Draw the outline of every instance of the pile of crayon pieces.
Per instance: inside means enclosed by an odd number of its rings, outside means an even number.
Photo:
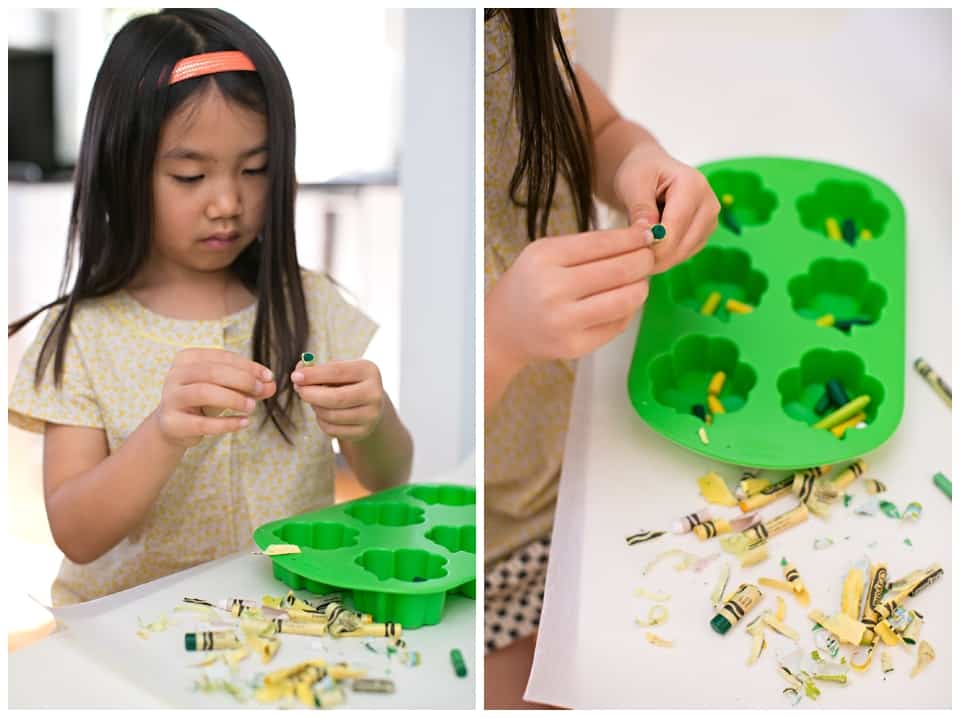
[[[723,389],[726,378],[726,373],[722,371],[718,371],[713,376],[708,384],[706,405],[702,404],[696,404],[692,406],[691,412],[707,424],[712,424],[713,420],[713,415],[725,413],[725,408],[720,400],[719,396]]]
[[[871,400],[870,396],[865,394],[851,400],[839,379],[833,378],[826,382],[823,395],[814,407],[814,412],[823,418],[814,424],[814,428],[830,430],[837,438],[843,438],[848,429],[855,428],[864,428],[866,424],[866,414],[864,410]],[[825,416],[830,409],[834,410],[829,414]]]
[[[827,237],[834,240],[841,240],[854,247],[857,239],[868,240],[872,239],[873,235],[871,231],[864,226],[858,231],[855,221],[851,218],[845,218],[839,224],[835,217],[830,216],[825,219],[825,229]]]

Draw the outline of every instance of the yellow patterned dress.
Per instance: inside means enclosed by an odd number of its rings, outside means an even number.
[[[51,590],[54,606],[92,600],[235,552],[250,544],[253,530],[261,524],[333,503],[334,456],[330,439],[318,428],[311,408],[294,395],[297,428],[293,446],[287,444],[271,421],[260,427],[265,411],[259,402],[247,428],[231,434],[207,438],[188,450],[139,526],[102,557],[82,566],[65,558]],[[123,290],[105,297],[82,302],[75,311],[67,344],[62,386],[54,389],[52,360],[39,388],[34,388],[33,377],[42,342],[61,307],[49,311],[38,335],[25,354],[9,397],[8,422],[29,431],[43,432],[46,422],[104,429],[111,453],[117,450],[159,403],[164,380],[176,352],[191,346],[218,347],[251,357],[256,304],[218,320],[201,321],[174,319],[151,312]],[[309,320],[309,341],[303,349],[316,353],[319,362],[360,358],[376,329],[374,322],[344,300],[326,276],[301,270]],[[273,367],[275,374],[292,371],[293,367]]]
[[[488,653],[534,631],[538,624],[565,437],[568,423],[576,363],[560,360],[537,362],[526,367],[515,377],[485,422],[485,645]],[[485,22],[484,148],[485,289],[488,293],[528,244],[525,209],[514,205],[509,196],[509,182],[518,158],[519,132],[512,100],[514,78],[511,34],[505,18],[498,14]],[[560,179],[551,208],[547,236],[578,232],[574,203],[568,184]],[[574,60],[572,11],[559,10],[559,18],[569,56]]]

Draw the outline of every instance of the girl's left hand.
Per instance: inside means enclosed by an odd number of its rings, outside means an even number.
[[[331,437],[354,441],[366,438],[376,429],[383,415],[385,396],[380,373],[376,364],[367,360],[337,361],[315,366],[305,366],[300,361],[292,375],[295,392],[313,407],[319,427]]]
[[[662,223],[668,232],[662,242],[651,244],[655,257],[653,273],[662,273],[698,252],[716,227],[721,206],[708,182],[701,172],[674,159],[658,146],[652,144],[638,147],[628,153],[617,170],[613,185],[617,196],[625,208],[631,225],[638,224],[649,227],[657,223]]]

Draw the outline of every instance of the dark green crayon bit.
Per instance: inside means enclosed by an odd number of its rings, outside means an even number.
[[[467,668],[462,654],[459,649],[452,649],[450,654],[452,663],[456,674],[459,677],[466,677],[467,673]]]
[[[724,226],[735,234],[740,235],[742,231],[741,225],[740,225],[731,209],[724,207],[720,213],[719,219],[721,223]]]
[[[651,227],[651,231],[653,235],[655,243],[664,239],[667,233],[666,228],[661,224],[656,224]]]
[[[705,422],[707,417],[707,414],[705,406],[701,404],[696,404],[691,408],[692,413],[700,419]]]
[[[854,247],[857,237],[856,226],[853,220],[849,218],[842,220],[841,227],[841,233],[844,241]]]
[[[831,400],[829,391],[825,390],[825,392],[817,403],[814,408],[815,413],[819,416],[824,415],[831,406]]]
[[[837,378],[828,380],[826,386],[827,392],[829,395],[831,401],[837,408],[844,406],[850,402],[849,396]]]
[[[952,481],[942,473],[939,472],[934,475],[933,480],[934,484],[952,501]]]

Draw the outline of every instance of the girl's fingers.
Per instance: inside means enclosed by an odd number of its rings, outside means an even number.
[[[209,417],[201,415],[182,414],[181,419],[183,428],[188,436],[219,435],[235,432],[247,427],[249,423],[249,417]]]
[[[625,228],[594,231],[550,238],[545,250],[551,254],[556,264],[569,267],[591,262],[604,258],[613,257],[643,248],[647,243],[644,227],[632,226]]]
[[[268,385],[272,383],[275,391],[275,385],[273,381],[268,382],[259,377],[248,367],[240,368],[229,362],[204,362],[183,365],[176,369],[176,378],[178,383],[185,386],[195,384],[212,384],[235,390],[253,397],[261,397]]]
[[[680,248],[689,230],[692,221],[698,209],[700,195],[690,193],[683,183],[670,185],[665,194],[665,202],[662,218],[662,224],[668,229],[668,234],[664,240],[653,247],[656,258],[656,265],[658,269],[665,266],[672,266],[671,261],[675,261],[680,255]]]
[[[379,413],[376,405],[371,404],[365,406],[348,409],[327,409],[314,407],[315,414],[318,419],[330,425],[343,426],[368,426],[378,418]]]
[[[301,385],[295,386],[298,395],[305,401],[315,407],[334,410],[350,409],[363,406],[375,399],[377,393],[373,382],[365,381],[360,383],[341,386]]]
[[[713,204],[708,196],[698,206],[695,214],[690,223],[686,234],[671,248],[671,252],[657,260],[655,272],[659,273],[667,270],[698,252],[704,245],[710,235],[716,227],[717,219]]]
[[[218,348],[188,348],[177,353],[174,359],[174,365],[178,366],[194,364],[225,364],[241,370],[245,370],[264,381],[272,381],[275,377],[270,369],[239,354]]]
[[[179,387],[174,392],[174,399],[175,405],[178,409],[212,407],[222,409],[227,409],[248,414],[252,412],[256,403],[254,399],[241,393],[214,384],[198,383]]]
[[[651,275],[656,260],[652,250],[645,248],[614,257],[583,264],[568,270],[576,291],[575,299],[580,299],[634,283]]]
[[[624,319],[628,319],[644,304],[649,293],[649,279],[644,279],[628,285],[591,296],[576,303],[574,310],[574,322],[576,326],[584,329],[612,323]]]
[[[331,424],[318,418],[317,422],[320,429],[329,436],[340,439],[358,439],[363,438],[370,432],[366,427],[356,426],[347,426]]]

